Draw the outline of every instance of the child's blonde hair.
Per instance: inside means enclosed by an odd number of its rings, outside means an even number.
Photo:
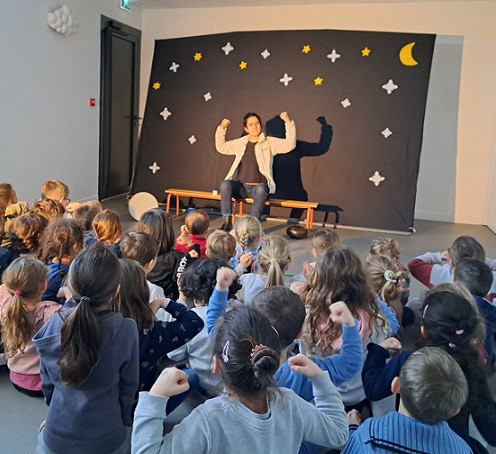
[[[92,226],[96,236],[99,241],[114,243],[117,243],[122,235],[122,224],[119,215],[114,211],[106,209],[96,215],[92,223]]]
[[[279,236],[267,236],[262,241],[257,262],[260,268],[262,274],[266,275],[266,283],[265,287],[269,287],[279,285],[284,285],[284,272],[288,267],[292,259],[289,244],[285,239]]]
[[[204,235],[210,226],[210,222],[209,217],[206,211],[199,209],[200,210],[195,210],[187,214],[185,218],[185,224],[188,231],[191,235],[195,235],[197,236]]]
[[[378,238],[371,241],[369,251],[370,255],[380,255],[388,257],[393,263],[397,268],[401,269],[402,265],[400,261],[400,248],[399,243],[395,240],[391,238]]]
[[[23,353],[30,340],[34,334],[34,326],[31,322],[27,311],[24,306],[23,301],[25,298],[30,299],[39,295],[40,301],[43,289],[43,285],[47,280],[47,271],[45,266],[39,261],[32,257],[27,256],[18,258],[12,262],[3,274],[3,281],[8,291],[12,296],[10,300],[5,304],[2,316],[1,331],[4,348],[6,353],[11,357],[19,353]]]
[[[43,184],[41,188],[41,198],[52,199],[58,201],[66,198],[69,194],[69,190],[68,186],[61,182],[57,180],[46,180]]]
[[[369,273],[370,278],[375,291],[382,300],[388,304],[392,301],[398,298],[398,285],[403,277],[403,271],[397,268],[389,258],[385,256],[378,255],[370,258],[367,263],[366,267]]]
[[[373,255],[367,262],[366,268],[369,274],[372,285],[379,298],[390,306],[399,322],[401,322],[403,314],[403,306],[399,298],[398,286],[404,277],[404,271],[397,268],[395,264],[388,257],[380,255]]]
[[[229,262],[233,256],[235,252],[236,244],[236,240],[228,232],[221,230],[216,230],[207,237],[206,246],[206,250],[208,258],[218,258],[223,260]]]
[[[243,251],[249,249],[256,250],[258,247],[261,239],[263,235],[263,231],[259,220],[253,216],[245,215],[236,221],[234,228],[234,232],[236,236],[237,243]]]
[[[315,252],[316,258],[320,257],[327,249],[331,248],[335,249],[341,247],[341,242],[338,234],[333,229],[327,228],[319,228],[315,233],[312,239],[312,246]]]

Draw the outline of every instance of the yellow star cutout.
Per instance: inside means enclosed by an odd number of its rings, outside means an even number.
[[[364,57],[368,57],[371,51],[368,47],[365,47],[365,48],[361,50],[362,56]]]
[[[240,69],[243,70],[247,68],[247,62],[243,61],[239,64]]]
[[[320,77],[318,77],[314,79],[314,84],[317,85],[322,85],[322,83],[324,79]]]
[[[303,46],[303,48],[301,52],[306,53],[304,54],[308,54],[311,50],[311,49],[310,45],[307,45]]]
[[[152,86],[154,90],[156,90],[160,89],[161,85],[159,82],[155,82]]]
[[[202,58],[202,53],[197,52],[194,56],[194,60],[196,61],[200,61]]]

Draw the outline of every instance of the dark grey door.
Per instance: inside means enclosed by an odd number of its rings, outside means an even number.
[[[101,48],[102,52],[101,71],[101,98],[99,172],[99,198],[103,199],[122,194],[127,193],[131,184],[133,165],[136,154],[139,122],[139,76],[141,31],[102,16],[102,27]]]

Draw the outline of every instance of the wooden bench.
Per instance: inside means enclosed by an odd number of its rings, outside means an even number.
[[[202,199],[220,201],[221,199],[220,194],[206,191],[187,190],[171,188],[164,191],[167,195],[166,206],[166,211],[170,213],[170,203],[173,196],[176,198],[176,215],[179,215],[180,197],[187,197],[191,199]],[[288,208],[303,209],[307,210],[306,223],[306,228],[310,231],[313,227],[314,210],[320,205],[316,202],[297,201],[293,200],[273,199],[269,198],[266,203],[267,206],[274,206]],[[249,198],[240,200],[232,198],[234,214],[236,211],[236,202],[239,207],[239,216],[243,216],[243,206],[245,203],[252,204],[254,200]]]

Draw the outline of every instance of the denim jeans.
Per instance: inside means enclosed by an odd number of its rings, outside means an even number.
[[[255,218],[260,219],[265,203],[269,196],[269,189],[267,185],[262,183],[255,185],[250,185],[244,184],[237,180],[225,180],[220,184],[221,206],[221,211],[223,216],[231,216],[232,212],[232,203],[231,198],[252,198],[254,201],[251,214]]]

